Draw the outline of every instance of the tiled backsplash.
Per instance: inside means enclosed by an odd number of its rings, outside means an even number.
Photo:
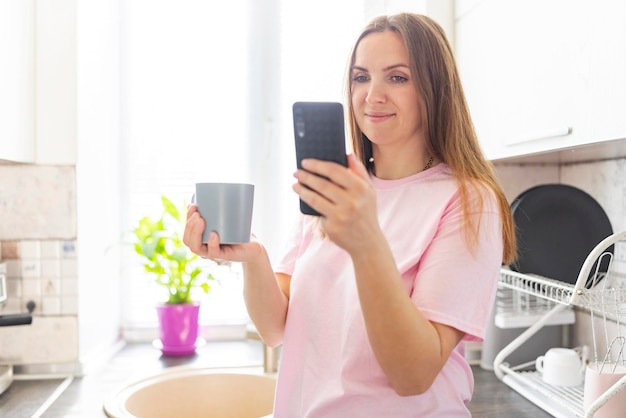
[[[11,165],[0,165],[0,240],[53,239],[77,239],[77,217],[76,168],[71,166]]]
[[[47,364],[66,364],[72,370],[79,360],[78,294],[79,280],[77,269],[77,217],[76,168],[71,166],[16,165],[0,165],[0,258],[7,266],[7,288],[8,298],[4,306],[0,306],[0,314],[27,313],[27,303],[32,300],[36,304],[31,325],[0,327],[0,364],[28,365]]]
[[[6,262],[7,272],[7,287],[8,299],[1,311],[6,314],[25,312],[28,301],[34,301],[36,307],[33,314],[41,316],[64,315],[78,315],[78,285],[76,241],[46,240],[22,240],[20,241],[0,241],[1,259]]]

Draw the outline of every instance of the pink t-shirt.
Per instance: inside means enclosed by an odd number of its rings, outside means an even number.
[[[284,257],[276,270],[291,275],[290,299],[279,372],[274,414],[275,418],[350,417],[471,417],[466,405],[473,393],[473,375],[464,355],[464,341],[456,347],[430,389],[425,394],[403,397],[396,394],[379,365],[369,344],[359,301],[351,259],[345,251],[315,231],[316,218],[303,216],[293,234]],[[502,257],[501,221],[496,200],[492,194],[486,192],[482,210],[474,215],[480,217],[479,245],[472,254],[468,249],[462,225],[463,214],[456,182],[445,163],[403,179],[389,181],[370,177],[377,191],[379,221],[391,248],[407,292],[418,309],[430,320],[454,327],[466,333],[465,340],[482,340],[494,299]]]

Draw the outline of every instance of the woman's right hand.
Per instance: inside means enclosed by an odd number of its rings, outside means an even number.
[[[252,236],[249,243],[220,245],[219,236],[214,230],[210,232],[208,243],[202,243],[202,236],[206,223],[199,213],[197,205],[191,204],[188,208],[187,219],[183,236],[183,243],[188,246],[190,250],[201,257],[219,261],[251,262],[263,256],[264,251],[261,244]]]

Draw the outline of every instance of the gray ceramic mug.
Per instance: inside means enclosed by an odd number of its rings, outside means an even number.
[[[207,243],[210,231],[215,231],[219,234],[221,244],[245,243],[250,241],[254,194],[254,185],[243,183],[196,183],[195,202],[202,217],[207,224],[203,233],[202,243]]]

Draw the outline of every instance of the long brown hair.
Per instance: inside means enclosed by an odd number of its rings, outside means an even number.
[[[420,105],[424,119],[426,135],[426,147],[429,154],[438,158],[447,164],[457,180],[464,214],[466,236],[472,249],[476,247],[480,225],[471,222],[468,192],[468,187],[480,188],[486,187],[492,190],[498,201],[502,220],[503,262],[510,263],[515,259],[516,252],[515,229],[508,202],[497,179],[493,166],[483,155],[473,125],[461,83],[453,53],[442,28],[433,20],[426,16],[408,13],[401,13],[396,15],[375,17],[364,29],[355,43],[350,57],[346,78],[346,100],[348,112],[348,123],[354,151],[358,158],[367,166],[372,155],[372,145],[360,129],[355,118],[351,97],[352,82],[350,73],[355,61],[356,50],[361,40],[369,34],[390,31],[397,33],[402,37],[408,52],[413,82],[422,99]],[[478,204],[482,207],[482,201]]]

